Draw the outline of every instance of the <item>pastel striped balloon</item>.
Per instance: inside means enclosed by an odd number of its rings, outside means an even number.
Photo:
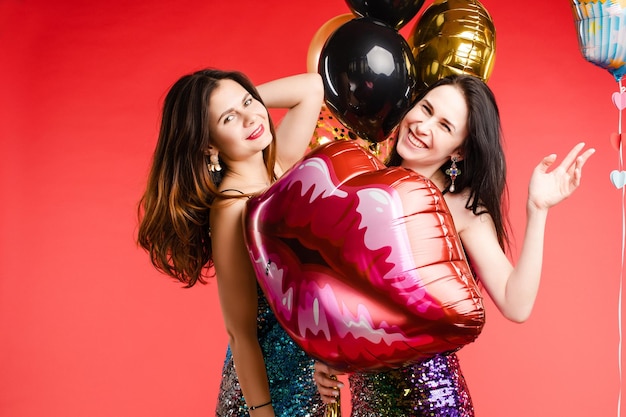
[[[626,73],[626,2],[622,0],[570,0],[576,24],[580,50],[587,61],[607,70],[614,76],[615,80],[619,82]]]

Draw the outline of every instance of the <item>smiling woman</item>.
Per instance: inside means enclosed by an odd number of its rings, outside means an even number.
[[[435,82],[419,95],[416,103],[400,121],[395,146],[386,164],[391,167],[399,167],[424,176],[432,182],[432,186],[442,192],[451,217],[450,227],[457,232],[462,248],[458,251],[466,255],[472,270],[468,274],[474,276],[505,318],[520,323],[528,319],[534,306],[539,287],[543,258],[544,233],[549,209],[572,195],[580,186],[583,166],[595,151],[592,147],[583,151],[584,142],[574,146],[559,165],[552,167],[556,160],[555,154],[544,157],[534,170],[528,187],[526,232],[517,264],[513,266],[504,250],[508,248],[505,161],[501,140],[500,116],[494,95],[487,85],[477,77],[466,75],[450,75]],[[453,416],[474,417],[474,407],[454,349],[444,348],[422,361],[379,372],[356,372],[349,376],[353,402],[352,417],[424,415],[442,417]],[[316,365],[315,378],[325,401],[334,403],[336,393],[335,370],[322,363]],[[411,234],[421,235],[420,229],[412,229]]]
[[[236,172],[239,171],[246,171],[247,166],[239,166],[243,162],[256,155],[257,159],[263,157],[262,151],[270,145],[273,138],[273,134],[270,128],[268,112],[262,102],[255,98],[238,82],[226,79],[221,81],[211,96],[211,104],[209,108],[209,123],[212,140],[208,148],[209,155],[221,159],[224,164],[229,167],[230,175],[247,175],[246,172]],[[262,173],[262,178],[267,177],[267,173]],[[241,141],[242,136],[246,141]]]
[[[241,219],[247,197],[258,193],[303,155],[308,146],[322,102],[322,87],[319,74],[303,74],[276,80],[255,88],[242,73],[214,70],[203,70],[180,78],[170,90],[165,100],[161,128],[145,193],[141,201],[140,224],[138,241],[149,253],[155,267],[189,286],[206,281],[209,268],[214,266],[223,317],[229,339],[216,412],[218,416],[290,416],[300,415],[321,416],[325,409],[311,379],[313,361],[289,337],[280,326],[258,286],[245,247]],[[275,130],[264,102],[269,106],[288,109],[279,128]]]

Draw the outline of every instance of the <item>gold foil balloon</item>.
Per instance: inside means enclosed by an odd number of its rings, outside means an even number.
[[[494,65],[496,48],[494,24],[487,10],[476,0],[436,0],[432,5],[428,7],[412,29],[409,36],[408,42],[416,62],[418,76],[425,85],[429,85],[439,79],[451,74],[466,74],[477,76],[487,83]]]
[[[323,24],[315,33],[309,45],[307,56],[307,72],[318,72],[318,64],[321,51],[328,37],[340,26],[356,17],[352,12],[334,17]]]

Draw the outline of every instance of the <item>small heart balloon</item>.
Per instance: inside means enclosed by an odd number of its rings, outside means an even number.
[[[610,179],[614,186],[619,189],[620,188],[624,187],[626,183],[626,171],[613,170],[610,174]]]
[[[622,142],[622,138],[623,134],[620,134],[615,132],[610,135],[610,142],[612,146],[615,150],[619,152],[620,150],[620,146]]]
[[[475,339],[482,330],[485,317],[481,294],[471,272],[443,196],[432,182],[412,171],[401,168],[386,168],[380,161],[354,142],[336,141],[317,147],[262,194],[248,200],[245,217],[246,242],[259,284],[283,329],[311,356],[339,370],[372,370],[392,368],[426,359],[438,353],[456,350]]]
[[[612,100],[615,105],[620,111],[626,108],[626,93],[622,92],[616,92],[612,94]]]

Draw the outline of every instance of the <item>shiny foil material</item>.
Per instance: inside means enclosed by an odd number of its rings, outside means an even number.
[[[408,43],[414,58],[418,77],[425,86],[430,85],[439,79],[451,74],[466,74],[476,76],[487,82],[491,74],[495,62],[496,44],[496,33],[494,24],[490,15],[481,3],[476,0],[437,0],[428,7],[412,29],[408,38]]]
[[[320,55],[323,47],[330,35],[342,25],[357,17],[351,13],[347,13],[345,14],[339,15],[332,18],[326,22],[319,28],[311,39],[307,53],[307,72],[317,72],[319,63]]]
[[[334,31],[327,40],[320,54],[318,69],[323,81],[325,102],[330,111],[346,126],[362,138],[371,142],[378,142],[386,140],[412,102],[417,81],[413,59],[408,43],[396,30],[377,20],[364,17],[347,21]]]
[[[378,0],[374,1],[368,0],[346,0],[346,2],[354,14],[360,16],[373,18],[383,22],[397,30],[406,25],[417,13],[424,3],[424,0]]]
[[[622,0],[570,0],[578,37],[580,51],[586,60],[609,71],[618,83],[626,73],[626,3]]]
[[[373,370],[397,367],[429,358],[438,353],[455,350],[475,340],[482,329],[485,317],[482,297],[465,257],[449,211],[441,193],[431,181],[412,171],[397,167],[388,169],[376,158],[353,141],[335,141],[316,148],[261,195],[248,200],[245,216],[246,242],[258,280],[278,320],[288,333],[307,353],[338,370]]]
[[[324,104],[320,111],[317,124],[309,146],[310,149],[315,149],[317,146],[338,140],[346,140],[355,142],[382,161],[387,159],[393,147],[395,139],[391,137],[383,141],[373,143],[359,137],[353,132],[343,125],[339,120],[335,118]]]

